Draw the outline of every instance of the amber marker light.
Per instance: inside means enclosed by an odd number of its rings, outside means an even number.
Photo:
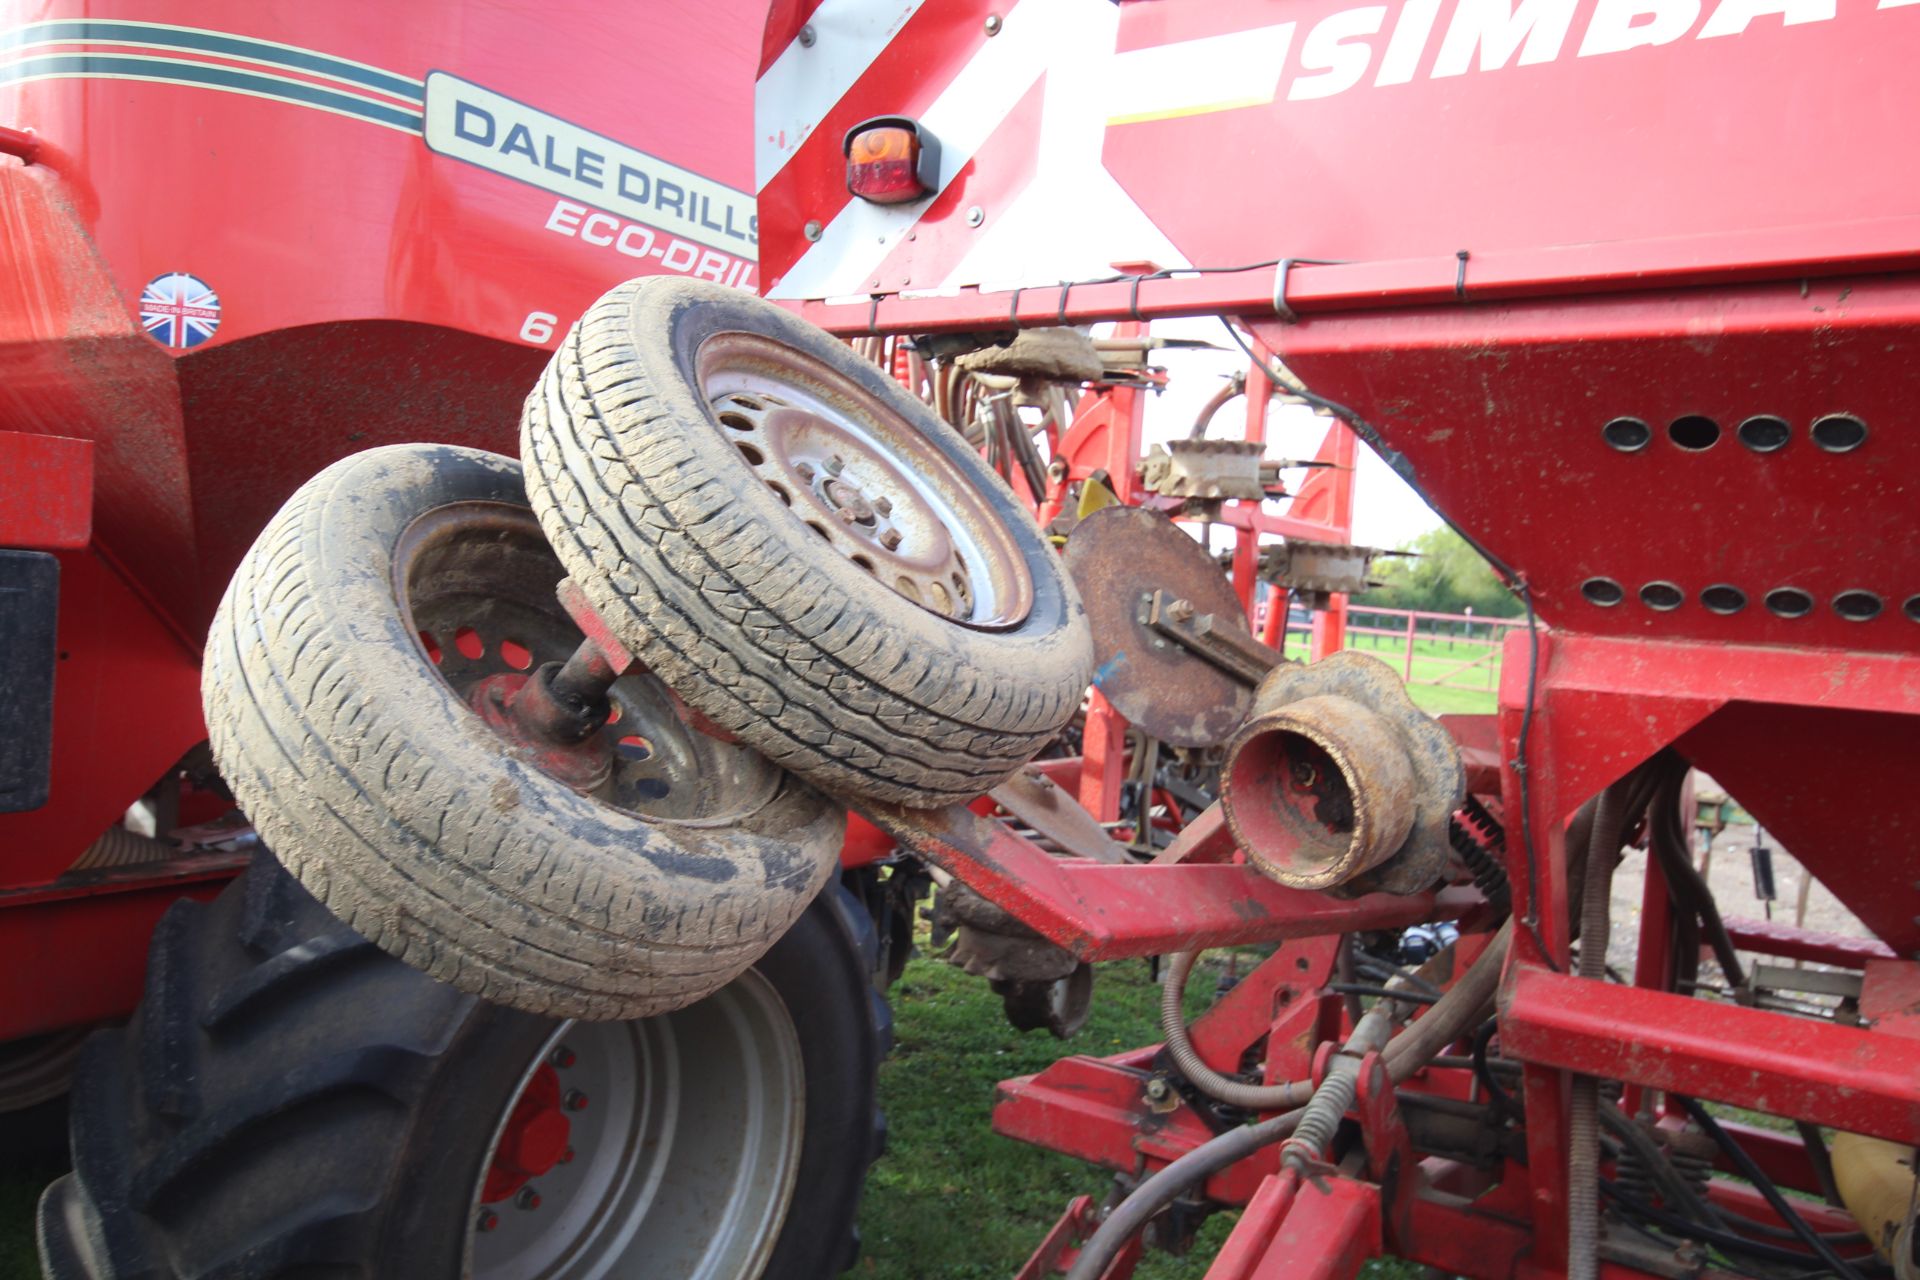
[[[856,126],[846,134],[844,149],[847,166],[847,189],[852,195],[876,204],[898,204],[918,200],[933,193],[937,180],[938,158],[937,145],[914,121],[900,117],[880,117]]]

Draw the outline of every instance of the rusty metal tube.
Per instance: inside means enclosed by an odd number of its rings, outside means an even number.
[[[1256,868],[1284,885],[1318,891],[1343,884],[1384,862],[1402,847],[1414,823],[1416,779],[1407,749],[1386,718],[1353,699],[1323,693],[1274,706],[1256,700],[1252,715],[1230,742],[1222,786],[1222,808],[1237,841]]]

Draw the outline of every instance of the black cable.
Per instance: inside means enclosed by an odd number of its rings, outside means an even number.
[[[1433,1005],[1439,1002],[1440,997],[1409,989],[1392,989],[1387,987],[1360,983],[1343,983],[1337,982],[1328,985],[1327,989],[1336,993],[1383,997],[1397,1001]]]
[[[1602,1178],[1600,1184],[1603,1194],[1634,1216],[1656,1224],[1673,1233],[1704,1242],[1728,1252],[1738,1252],[1769,1261],[1798,1265],[1823,1264],[1826,1268],[1816,1274],[1838,1274],[1865,1279],[1856,1268],[1834,1255],[1838,1268],[1831,1262],[1806,1252],[1754,1240],[1676,1215],[1642,1201],[1623,1190],[1610,1180]],[[1865,1259],[1861,1259],[1878,1275],[1881,1271]]]
[[[1804,1220],[1761,1168],[1720,1126],[1711,1114],[1695,1099],[1677,1094],[1671,1094],[1701,1129],[1719,1146],[1740,1172],[1762,1194],[1775,1214],[1814,1251],[1820,1261],[1825,1263],[1845,1280],[1860,1280],[1861,1274]]]
[[[1432,503],[1405,456],[1387,446],[1380,432],[1351,408],[1306,389],[1296,381],[1280,377],[1254,351],[1229,318],[1222,316],[1221,323],[1237,346],[1264,372],[1274,386],[1343,420],[1445,524],[1494,569],[1524,606],[1529,644],[1527,694],[1516,741],[1516,758],[1509,763],[1517,779],[1521,812],[1517,821],[1528,873],[1525,910],[1520,919],[1544,963],[1554,972],[1561,971],[1540,933],[1537,905],[1538,856],[1533,840],[1530,816],[1528,754],[1537,690],[1539,660],[1538,621],[1529,584],[1519,572],[1495,555]]]
[[[1490,1019],[1477,1032],[1472,1044],[1471,1057],[1475,1076],[1500,1113],[1517,1117],[1522,1112],[1508,1092],[1497,1080],[1489,1062],[1489,1049],[1490,1043],[1498,1028],[1497,1020]]]

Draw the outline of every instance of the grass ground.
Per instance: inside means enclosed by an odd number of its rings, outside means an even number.
[[[55,1167],[22,1171],[0,1176],[0,1276],[7,1280],[36,1280],[40,1275],[33,1235],[33,1211],[40,1192],[59,1172]]]
[[[1450,648],[1447,640],[1416,639],[1412,671],[1414,682],[1447,679],[1446,685],[1414,683],[1407,686],[1416,705],[1431,714],[1483,714],[1495,711],[1499,669],[1499,654],[1471,669],[1462,669],[1460,665],[1489,653],[1485,646],[1460,643]],[[1349,647],[1383,659],[1398,672],[1405,672],[1405,638],[1349,634]]]

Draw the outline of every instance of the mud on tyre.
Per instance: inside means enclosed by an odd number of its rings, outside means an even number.
[[[1093,657],[1084,611],[1056,556],[1010,490],[960,437],[884,374],[837,340],[770,303],[713,284],[660,277],[634,281],[608,293],[569,331],[527,403],[521,440],[531,500],[559,557],[621,639],[689,703],[784,766],[836,793],[926,807],[968,799],[995,786],[1034,755],[1070,719],[1085,692]]]
[[[619,720],[605,727],[613,762],[603,785],[578,793],[491,729],[470,703],[475,690],[515,681],[569,654],[581,636],[553,595],[562,573],[525,504],[518,464],[477,450],[425,445],[374,449],[332,465],[297,492],[263,532],[234,575],[212,625],[202,685],[212,749],[236,798],[287,868],[332,911],[385,950],[465,991],[538,1014],[596,1019],[635,1018],[685,1005],[728,983],[779,939],[833,871],[845,815],[827,799],[749,750],[691,729],[667,690],[646,673],[623,676],[608,695]]]

